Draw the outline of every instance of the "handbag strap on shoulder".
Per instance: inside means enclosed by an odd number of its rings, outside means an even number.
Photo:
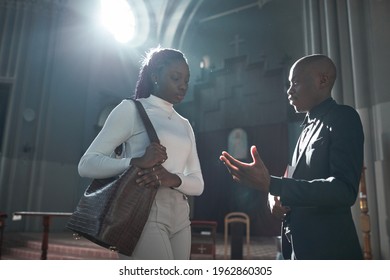
[[[131,100],[133,100],[138,110],[147,132],[150,140],[151,142],[160,143],[160,141],[154,128],[143,106],[140,101],[137,100],[132,98]]]

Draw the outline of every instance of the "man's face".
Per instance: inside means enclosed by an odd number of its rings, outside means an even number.
[[[287,92],[290,103],[294,107],[296,112],[302,113],[310,111],[314,106],[318,104],[317,95],[317,89],[316,85],[315,72],[310,70],[311,68],[307,65],[300,65],[296,63],[291,67],[289,76],[290,86]]]

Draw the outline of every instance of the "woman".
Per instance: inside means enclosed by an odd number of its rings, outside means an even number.
[[[93,178],[106,178],[120,174],[130,166],[134,165],[144,169],[139,174],[138,184],[142,186],[159,186],[157,194],[146,225],[134,251],[130,259],[170,259],[190,259],[191,235],[187,195],[197,196],[203,192],[204,185],[193,130],[187,119],[185,119],[174,110],[173,105],[180,103],[184,98],[187,91],[190,74],[187,61],[182,52],[172,49],[162,49],[158,48],[150,51],[147,55],[142,65],[136,87],[135,96],[143,105],[157,133],[161,144],[150,143],[140,116],[132,100],[123,100],[109,115],[101,131],[81,158],[78,168],[81,176]],[[117,146],[125,142],[124,158],[114,158],[110,156]]]

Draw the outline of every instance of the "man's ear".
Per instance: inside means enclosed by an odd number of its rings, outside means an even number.
[[[320,88],[328,87],[329,85],[329,78],[328,74],[324,73],[321,73],[320,76]]]

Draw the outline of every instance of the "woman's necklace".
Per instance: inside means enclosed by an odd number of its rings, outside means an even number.
[[[172,111],[168,113],[168,119],[171,120],[174,112],[172,109]]]
[[[159,107],[160,107],[160,109],[166,113],[169,120],[172,120],[173,115],[175,111],[174,111],[173,107],[168,107],[161,104],[154,104]],[[158,95],[157,97],[159,98]]]
[[[174,113],[174,109],[172,108],[165,108],[161,107],[161,111],[162,110],[164,115],[166,115],[169,120],[173,120],[172,119]]]

